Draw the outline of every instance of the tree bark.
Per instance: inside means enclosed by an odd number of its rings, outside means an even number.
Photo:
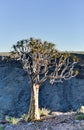
[[[29,111],[27,117],[27,119],[25,120],[30,121],[39,120],[40,119],[39,110],[39,100],[38,102],[39,96],[39,86],[40,85],[36,84],[37,85],[33,84],[31,90],[31,98],[30,102]]]

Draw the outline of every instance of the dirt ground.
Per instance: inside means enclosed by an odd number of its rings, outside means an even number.
[[[80,121],[75,119],[75,114],[68,114],[70,113],[66,114],[60,114],[62,113],[52,116],[48,117],[50,116],[42,118],[42,120],[34,122],[22,123],[20,123],[16,125],[11,125],[7,124],[5,128],[5,130],[84,130],[84,120],[82,120]]]

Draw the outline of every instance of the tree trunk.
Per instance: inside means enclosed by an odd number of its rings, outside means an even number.
[[[39,85],[37,84],[38,85],[33,84],[31,90],[31,98],[29,110],[28,115],[26,120],[28,121],[39,120],[40,119],[39,110],[39,105],[38,101],[39,93]]]

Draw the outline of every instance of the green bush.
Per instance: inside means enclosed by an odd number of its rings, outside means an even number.
[[[4,130],[5,127],[4,126],[0,126],[0,130]]]
[[[6,116],[5,119],[6,121],[12,124],[18,124],[19,122],[19,120],[17,118],[13,117]]]
[[[77,115],[76,116],[76,120],[84,120],[84,113],[81,114]]]

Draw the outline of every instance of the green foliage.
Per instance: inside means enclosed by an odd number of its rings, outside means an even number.
[[[11,123],[11,118],[9,116],[5,116],[5,120],[10,123]]]
[[[76,115],[76,120],[84,120],[84,113]]]
[[[5,119],[6,121],[12,124],[18,124],[19,122],[19,120],[17,118],[13,117],[6,116]]]
[[[11,60],[18,57],[17,53],[13,51],[11,51],[9,56],[9,60]]]
[[[76,118],[78,120],[84,120],[84,106],[81,106],[80,109],[77,110],[78,115],[77,113]]]
[[[20,50],[22,52],[24,52],[24,46],[26,43],[26,49],[30,51],[31,54],[33,54],[37,52],[41,54],[46,54],[44,55],[49,54],[50,55],[51,53],[51,57],[55,56],[57,53],[58,52],[55,48],[55,44],[45,41],[43,42],[39,39],[29,38],[31,39],[27,39],[19,41],[18,41],[16,45],[13,45],[13,50],[15,50],[11,52],[11,53],[13,57],[17,55],[15,54],[19,55],[19,51],[18,50]]]
[[[18,119],[13,117],[12,119],[11,117],[12,123],[13,124],[18,124],[19,122],[19,120]]]
[[[0,130],[4,130],[5,126],[0,126]]]
[[[64,52],[59,52],[61,53],[59,54],[64,56],[64,58],[71,57],[75,62],[79,62],[79,58],[77,56],[70,52],[66,51]]]
[[[50,112],[51,111],[45,108],[40,109],[39,107],[39,112],[40,116],[48,116]]]

